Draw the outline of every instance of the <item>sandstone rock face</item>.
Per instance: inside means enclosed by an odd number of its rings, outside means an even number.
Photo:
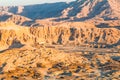
[[[53,44],[72,45],[78,46],[84,44],[90,44],[94,43],[103,44],[111,46],[115,46],[119,45],[120,35],[120,30],[113,28],[97,28],[93,25],[89,26],[90,25],[86,23],[76,22],[70,23],[72,22],[57,24],[53,26],[51,24],[51,26],[33,27],[24,27],[16,26],[14,23],[13,25],[10,21],[9,25],[8,23],[1,23],[0,32],[0,41],[1,49],[7,47],[11,46],[16,42],[17,45],[17,41],[18,42],[22,44],[36,44],[34,43],[40,44],[44,44],[48,43],[49,44]]]

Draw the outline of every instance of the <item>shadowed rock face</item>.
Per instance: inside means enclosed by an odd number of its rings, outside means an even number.
[[[63,2],[59,2],[61,3],[52,3],[46,4],[48,3],[44,4],[37,5],[23,6],[9,7],[1,7],[0,10],[2,11],[6,11],[11,13],[16,14],[27,17],[33,19],[41,19],[46,18],[57,17],[61,15],[61,13],[63,10],[64,9],[68,7],[68,4]]]
[[[29,18],[31,18],[33,20],[42,19],[44,19],[55,18],[51,20],[60,21],[68,20],[71,21],[85,21],[89,22],[88,21],[95,24],[96,25],[100,25],[102,23],[109,24],[111,26],[119,26],[120,24],[119,22],[120,18],[120,8],[119,10],[120,1],[118,0],[78,0],[68,3],[62,2],[58,3],[42,4],[36,5],[24,6],[8,7],[0,7],[1,12],[7,12],[7,14],[13,13],[11,14],[23,16]],[[3,17],[5,15],[0,15],[0,17]],[[4,18],[6,18],[5,16]],[[1,20],[2,18],[0,18]],[[20,20],[19,18],[18,20]]]
[[[20,43],[22,42],[15,40],[14,39],[10,47],[9,45],[9,48],[20,48],[24,46],[23,44]]]

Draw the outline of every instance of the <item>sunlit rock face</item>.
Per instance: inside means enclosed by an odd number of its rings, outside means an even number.
[[[115,46],[119,45],[120,33],[120,31],[118,29],[112,28],[98,28],[93,25],[88,23],[77,22],[73,22],[59,23],[61,24],[56,23],[56,25],[46,26],[46,23],[44,26],[38,27],[22,27],[18,26],[13,23],[9,22],[5,22],[7,23],[1,23],[0,28],[0,40],[1,48],[7,46],[7,47],[12,46],[13,43],[15,45],[14,41],[19,41],[18,45],[19,47],[20,43],[22,44],[33,44],[37,43],[39,44],[43,43],[56,44],[68,45],[70,44],[78,46],[82,44],[88,44],[92,42],[99,43],[104,43],[109,45],[113,45]],[[17,43],[16,44],[17,46]]]

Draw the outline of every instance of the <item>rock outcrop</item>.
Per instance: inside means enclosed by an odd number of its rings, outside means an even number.
[[[111,46],[115,46],[120,45],[119,41],[120,39],[120,31],[119,29],[111,28],[97,28],[93,25],[88,23],[74,22],[58,23],[60,24],[56,23],[55,25],[47,26],[43,24],[43,26],[39,27],[23,27],[17,26],[14,24],[10,22],[9,21],[9,25],[7,21],[7,23],[1,23],[0,30],[0,43],[1,47],[0,48],[3,48],[7,46],[8,47],[13,45],[11,44],[15,41],[19,41],[22,44],[36,44],[34,43],[41,44],[46,43],[50,44],[54,44],[71,45],[69,44],[77,46],[84,44],[103,44]]]

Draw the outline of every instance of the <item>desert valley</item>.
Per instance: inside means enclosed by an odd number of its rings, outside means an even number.
[[[48,3],[22,6],[0,6],[0,80],[120,80],[120,0],[78,0],[67,3],[67,2]]]

